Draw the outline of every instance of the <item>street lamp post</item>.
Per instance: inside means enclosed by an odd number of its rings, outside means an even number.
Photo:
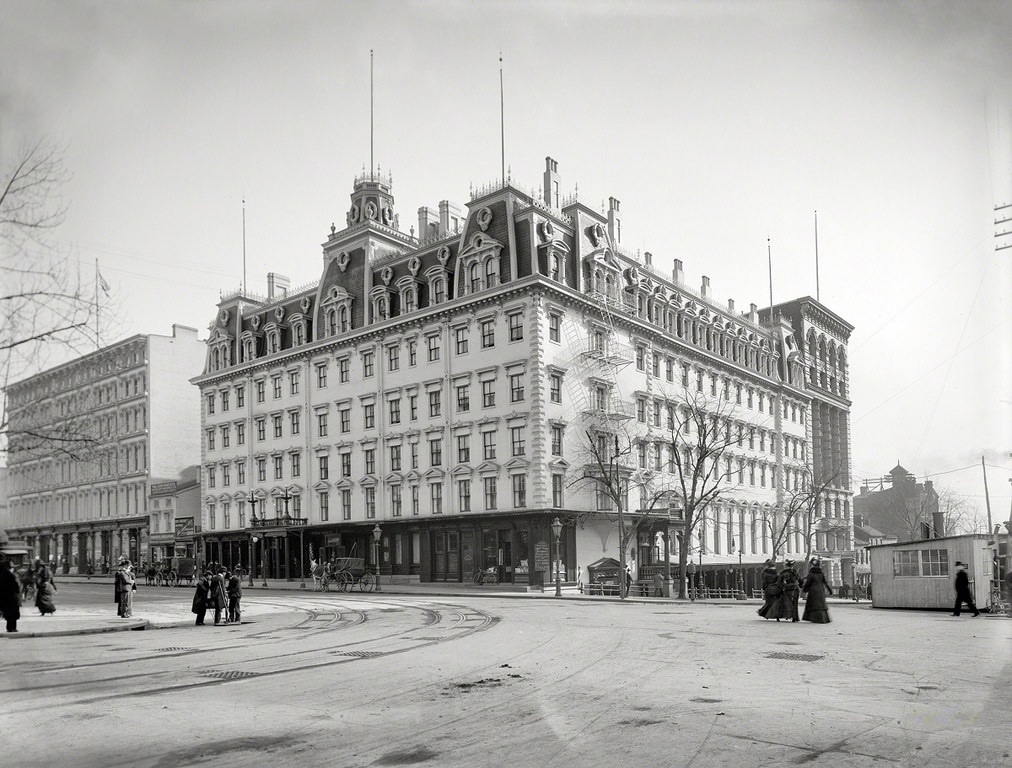
[[[249,574],[249,588],[254,587],[255,550],[256,536],[251,534],[249,546],[250,561]],[[256,500],[254,496],[247,499],[251,509],[250,520],[251,528],[255,528],[257,524],[256,512]]]
[[[376,572],[376,584],[375,589],[377,592],[381,591],[380,577],[379,544],[382,534],[382,530],[378,523],[372,528],[372,532],[374,543],[374,556]]]
[[[551,524],[551,528],[555,539],[555,597],[561,597],[560,566],[560,539],[563,526],[558,517],[555,517]]]

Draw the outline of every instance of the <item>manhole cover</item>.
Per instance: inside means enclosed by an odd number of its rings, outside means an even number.
[[[790,660],[810,662],[820,660],[825,657],[821,655],[799,653],[779,652],[774,652],[766,655],[766,658],[785,660]]]
[[[257,676],[259,674],[255,672],[238,671],[234,670],[225,670],[223,671],[213,670],[201,672],[201,676],[212,678],[230,680]]]
[[[163,648],[153,649],[157,652],[177,652],[184,651],[189,652],[195,650],[189,647],[165,647]]]
[[[336,651],[331,653],[335,655],[363,658],[374,657],[384,655],[383,652],[375,651],[344,651],[346,652]]]

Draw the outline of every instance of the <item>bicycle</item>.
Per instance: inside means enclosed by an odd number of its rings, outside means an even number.
[[[499,583],[498,570],[495,566],[484,569],[476,570],[473,575],[473,580],[475,584],[481,585],[486,584],[491,585],[495,585]]]
[[[991,614],[1004,613],[1008,613],[1009,609],[1009,601],[1002,595],[1001,590],[995,590],[990,593],[989,610]]]

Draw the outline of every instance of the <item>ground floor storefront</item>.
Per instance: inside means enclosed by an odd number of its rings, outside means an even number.
[[[143,553],[148,552],[148,519],[144,517],[80,524],[59,525],[20,530],[13,532],[31,551],[31,556],[49,564],[57,574],[67,574],[108,573],[116,567],[120,557],[126,557],[135,563],[140,563]]]

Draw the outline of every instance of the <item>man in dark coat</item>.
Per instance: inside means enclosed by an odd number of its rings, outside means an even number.
[[[771,612],[780,595],[779,578],[779,574],[773,559],[768,559],[762,572],[761,579],[764,601],[763,605],[757,610],[757,614],[766,619],[771,617]]]
[[[228,600],[228,608],[226,616],[228,622],[233,623],[241,623],[240,601],[242,596],[242,581],[238,574],[230,574],[227,582],[226,589]]]
[[[208,605],[207,601],[210,582],[209,583],[210,571],[206,571],[197,578],[195,593],[192,604],[192,611],[196,616],[195,625],[203,625]]]
[[[967,566],[964,562],[957,561],[955,564],[956,572],[954,583],[956,595],[953,613],[952,615],[957,617],[960,616],[962,604],[965,603],[973,613],[973,616],[979,616],[979,611],[976,606],[971,592],[969,586],[969,580],[966,570]]]
[[[222,616],[222,612],[227,606],[227,597],[225,587],[224,572],[224,568],[218,567],[209,580],[209,586],[207,602],[207,607],[214,610],[214,624],[217,625],[221,622]]]
[[[21,592],[21,586],[18,579],[13,570],[13,563],[8,560],[0,563],[0,609],[6,621],[6,632],[18,632],[17,623],[20,618]]]

